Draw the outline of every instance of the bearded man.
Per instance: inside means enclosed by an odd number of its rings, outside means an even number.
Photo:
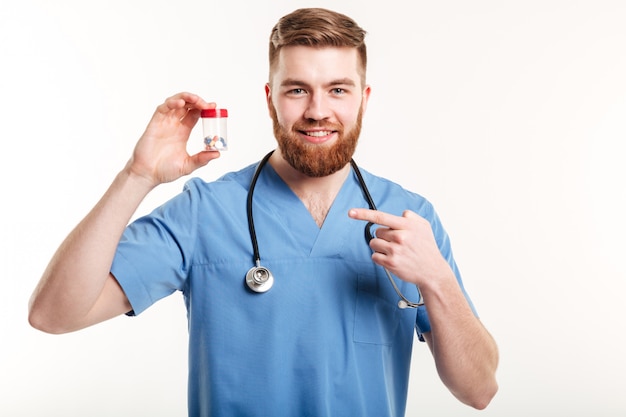
[[[202,110],[217,107],[194,94],[178,93],[159,106],[129,160],[97,205],[67,238],[52,259],[30,301],[30,324],[51,334],[74,331],[122,314],[136,315],[175,290],[183,293],[189,319],[189,416],[401,416],[405,413],[414,333],[429,346],[442,381],[458,399],[478,409],[486,407],[497,390],[495,375],[498,359],[496,344],[480,321],[462,283],[448,237],[431,204],[421,196],[363,170],[352,161],[371,90],[366,83],[365,31],[347,16],[324,9],[299,9],[279,20],[270,35],[270,72],[265,94],[278,146],[259,163],[226,174],[214,183],[191,178],[181,194],[128,225],[140,202],[158,185],[187,175],[219,156],[219,151],[206,150],[189,156],[185,146]]]

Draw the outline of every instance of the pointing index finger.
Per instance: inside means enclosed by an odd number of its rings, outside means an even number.
[[[354,208],[348,211],[349,217],[358,220],[362,220],[370,222],[393,229],[401,227],[401,219],[391,214],[376,210],[367,209],[363,208]]]

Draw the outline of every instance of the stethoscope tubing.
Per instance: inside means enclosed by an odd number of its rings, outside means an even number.
[[[258,178],[262,169],[266,164],[269,159],[274,152],[274,150],[272,150],[263,158],[257,166],[252,178],[247,198],[247,217],[250,236],[253,248],[253,263],[258,266],[260,266],[260,254],[254,225],[253,214],[253,195]]]
[[[253,196],[256,184],[262,170],[274,152],[273,149],[262,159],[256,168],[251,181],[247,197],[246,207],[248,224],[250,236],[253,248],[253,262],[255,266],[250,269],[246,275],[246,282],[249,288],[256,292],[262,293],[270,289],[274,281],[272,273],[266,268],[261,265],[260,253],[253,218]],[[416,303],[409,301],[402,293],[396,284],[391,274],[387,268],[383,267],[386,274],[396,293],[401,298],[398,302],[398,307],[402,309],[407,308],[416,308],[424,304],[423,298],[421,292],[417,286],[416,286],[419,297],[419,301]],[[368,205],[371,210],[377,210],[376,206],[366,185],[359,168],[352,158],[350,163],[356,176]],[[374,223],[369,221],[365,227],[365,238],[369,246],[370,240],[374,238],[370,230]]]

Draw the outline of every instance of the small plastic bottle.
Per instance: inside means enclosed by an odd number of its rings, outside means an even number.
[[[213,151],[223,151],[228,150],[227,123],[228,112],[227,109],[204,109],[201,112],[205,149]]]

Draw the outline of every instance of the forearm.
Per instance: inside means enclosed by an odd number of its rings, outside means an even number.
[[[438,288],[423,289],[427,309],[431,323],[431,331],[426,337],[433,354],[438,372],[445,385],[460,401],[479,409],[485,408],[498,390],[495,374],[498,363],[498,352],[496,343],[480,321],[474,314],[455,280],[451,278],[438,284]]]
[[[409,210],[404,211],[401,217],[378,211],[354,208],[348,213],[351,218],[367,221],[383,226],[376,229],[376,237],[370,241],[370,246],[373,251],[372,260],[377,264],[387,268],[397,276],[407,282],[416,284],[421,291],[431,326],[431,331],[424,335],[433,353],[439,375],[444,383],[456,397],[465,403],[479,409],[486,407],[497,391],[495,376],[498,360],[497,348],[493,339],[475,316],[464,295],[453,271],[444,257],[433,232],[433,226],[428,220]]]
[[[131,174],[126,168],[118,174],[107,191],[96,205],[68,236],[52,258],[31,298],[29,308],[29,320],[34,327],[53,333],[61,333],[90,325],[88,317],[92,314],[100,318],[102,314],[93,311],[105,288],[114,254],[122,234],[131,217],[143,199],[153,187],[144,180]],[[113,310],[112,314],[121,312]]]

